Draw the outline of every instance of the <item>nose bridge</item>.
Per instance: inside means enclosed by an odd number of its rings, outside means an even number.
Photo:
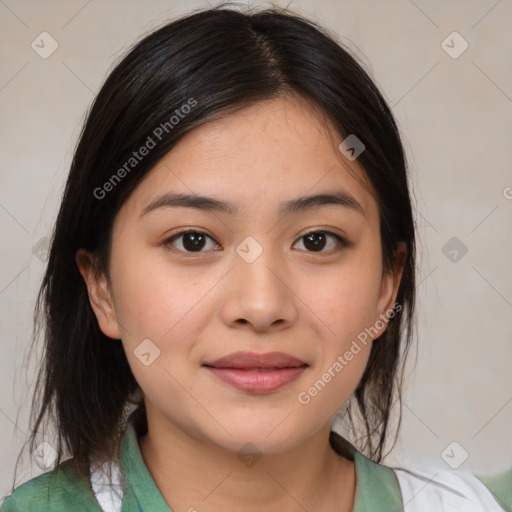
[[[234,271],[231,275],[233,294],[230,301],[229,316],[231,321],[243,319],[262,329],[277,321],[292,321],[297,313],[290,284],[286,285],[287,276],[286,265],[284,261],[285,255],[280,255],[278,247],[272,246],[271,237],[263,236],[258,237],[260,241],[256,240],[256,236],[248,236],[235,248]]]
[[[238,274],[237,279],[245,280],[249,286],[256,286],[259,288],[280,288],[280,282],[274,273],[278,273],[278,269],[282,267],[280,259],[283,255],[279,255],[275,247],[271,245],[271,237],[267,237],[259,236],[259,242],[254,236],[248,235],[236,248],[237,257],[235,259],[236,265],[241,270]]]

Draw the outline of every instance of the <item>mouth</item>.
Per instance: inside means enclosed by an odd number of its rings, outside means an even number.
[[[207,362],[202,365],[219,379],[240,390],[253,393],[265,393],[277,390],[299,377],[309,365],[303,361],[283,352],[273,352],[260,354],[248,352],[237,352],[211,362]]]

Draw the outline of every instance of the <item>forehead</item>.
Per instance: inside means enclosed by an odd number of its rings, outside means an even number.
[[[254,104],[215,120],[209,121],[187,133],[171,151],[145,176],[132,195],[131,205],[140,212],[160,195],[168,191],[180,193],[214,196],[232,204],[238,213],[245,211],[253,215],[265,209],[274,208],[277,214],[284,200],[332,191],[349,193],[362,207],[367,216],[377,215],[377,208],[365,172],[357,162],[347,160],[337,148],[342,139],[329,122],[302,99],[294,97],[280,97]]]

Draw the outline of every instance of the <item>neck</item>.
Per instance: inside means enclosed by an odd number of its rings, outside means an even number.
[[[355,493],[355,467],[351,460],[335,452],[329,443],[330,424],[326,424],[321,430],[292,450],[275,454],[240,458],[236,453],[228,452],[220,447],[191,435],[168,421],[157,420],[151,421],[148,416],[148,433],[139,439],[139,446],[145,463],[164,499],[173,510],[192,511],[206,509],[211,512],[233,510],[278,512],[302,512],[313,509],[317,512],[352,511]]]

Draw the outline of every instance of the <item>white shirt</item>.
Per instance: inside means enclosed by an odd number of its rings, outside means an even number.
[[[503,508],[499,505],[487,487],[473,474],[469,471],[459,471],[435,468],[426,469],[414,467],[409,469],[401,468],[392,468],[399,482],[404,506],[404,512],[503,512]]]

